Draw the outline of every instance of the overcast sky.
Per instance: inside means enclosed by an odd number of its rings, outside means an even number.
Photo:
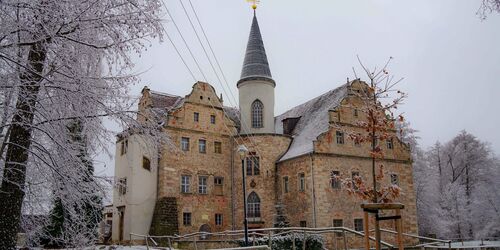
[[[414,128],[419,130],[420,144],[425,148],[437,141],[447,141],[464,129],[485,141],[490,142],[495,153],[500,155],[500,118],[498,109],[500,102],[500,14],[491,14],[486,21],[481,21],[476,14],[481,0],[356,1],[316,0],[312,1],[261,0],[257,14],[272,74],[276,83],[275,116],[291,108],[315,97],[346,82],[347,77],[353,79],[352,66],[358,67],[356,55],[360,56],[367,66],[382,66],[389,56],[394,57],[390,70],[394,75],[406,78],[398,87],[410,95],[401,108]],[[230,92],[237,98],[238,94],[236,84],[239,78],[252,17],[250,5],[243,0],[191,0],[204,27],[229,83]],[[143,86],[147,85],[150,89],[182,96],[189,94],[194,81],[177,55],[171,44],[166,40],[162,43],[154,43],[136,61],[136,72],[141,72],[142,83],[133,87],[131,93],[138,96]],[[178,0],[164,0],[207,77],[218,93],[223,92],[222,87],[228,89],[224,82],[220,83],[215,76]],[[204,81],[191,58],[171,20],[166,20],[165,27],[198,79]],[[106,162],[106,169],[98,168],[99,173],[113,176],[114,160],[101,158]],[[229,93],[223,94],[226,106],[238,106]],[[189,1],[182,0],[189,12]]]

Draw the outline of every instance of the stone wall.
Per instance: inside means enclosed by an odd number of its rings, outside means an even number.
[[[237,144],[244,144],[248,147],[249,151],[259,157],[260,161],[260,175],[246,176],[246,186],[247,196],[254,191],[259,196],[261,203],[261,219],[256,221],[249,220],[249,228],[256,228],[272,227],[274,222],[276,199],[276,180],[280,178],[276,174],[276,162],[279,158],[287,149],[292,139],[288,136],[273,134],[254,134],[235,138]],[[241,161],[237,155],[234,160],[234,191],[235,221],[236,229],[243,229],[243,201]]]

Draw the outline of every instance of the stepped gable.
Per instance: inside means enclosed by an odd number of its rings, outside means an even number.
[[[170,111],[179,108],[184,104],[185,98],[178,96],[160,92],[154,91],[150,91],[150,96],[152,103],[152,108],[155,109],[165,111]],[[238,128],[240,127],[240,114],[239,109],[232,107],[223,106],[223,109],[226,115],[230,119],[235,123]]]
[[[300,118],[295,127],[291,133],[294,138],[288,150],[278,161],[282,161],[296,157],[308,153],[313,152],[313,143],[321,133],[328,132],[329,126],[329,110],[334,110],[348,93],[348,88],[352,82],[343,85],[311,100],[295,107],[276,117],[275,118],[275,127],[276,133],[283,134],[283,120],[289,118]]]

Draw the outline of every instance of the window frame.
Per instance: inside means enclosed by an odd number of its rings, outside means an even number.
[[[193,115],[193,121],[195,122],[199,122],[199,112],[194,112]]]
[[[127,153],[128,149],[128,139],[123,139],[121,142],[121,146],[120,155],[125,155]]]
[[[220,196],[224,195],[224,177],[216,176],[214,178],[214,191],[215,195],[219,195]],[[220,183],[217,182],[220,181]]]
[[[398,174],[394,173],[391,173],[390,176],[390,182],[392,185],[396,185],[399,186],[399,178]]]
[[[340,176],[340,171],[336,170],[332,170],[331,173],[331,184],[330,186],[332,189],[339,190],[341,189],[341,181],[334,178],[333,179],[334,175],[341,177]]]
[[[127,194],[127,177],[121,177],[123,178],[119,178],[118,183],[118,192],[119,196],[123,196]]]
[[[251,220],[252,221],[260,221],[262,215],[261,214],[261,200],[257,193],[253,192],[252,192],[248,195],[247,200],[247,218]]]
[[[303,220],[302,219],[299,223],[299,226],[303,228],[307,228],[307,221]]]
[[[199,139],[198,141],[198,145],[199,153],[201,153],[206,154],[207,148],[207,140],[205,139]]]
[[[191,184],[191,175],[181,175],[181,193],[187,194],[191,193],[191,188],[190,190]],[[186,179],[186,183],[185,181]]]
[[[364,222],[362,218],[354,218],[353,223],[354,223],[354,227],[353,227],[355,231],[362,232],[364,231]],[[357,227],[358,225],[358,229]]]
[[[264,126],[264,104],[258,99],[257,99],[253,101],[251,105],[251,124],[252,128],[263,128]]]
[[[298,174],[298,191],[300,192],[304,192],[306,188],[305,178],[305,174],[306,173],[302,172]]]
[[[183,212],[183,226],[192,226],[192,213],[190,212]]]
[[[223,226],[223,214],[219,213],[216,213],[215,216],[215,225],[218,226]]]
[[[394,149],[394,145],[393,138],[388,138],[386,141],[386,145],[387,149],[391,149],[390,150]]]
[[[214,115],[210,115],[210,123],[212,124],[216,124],[216,116]]]
[[[181,137],[181,150],[184,151],[190,151],[190,138],[188,137]]]
[[[250,154],[250,155],[246,157],[246,175],[249,176],[255,176],[260,175],[260,157],[254,154]]]
[[[218,154],[222,154],[222,142],[218,141],[214,141],[214,153]]]
[[[198,194],[202,194],[204,195],[208,194],[208,176],[203,175],[199,175],[201,176],[198,176]]]
[[[287,176],[283,176],[282,179],[283,189],[283,193],[289,193],[289,177]]]
[[[351,171],[351,173],[352,185],[353,189],[357,190],[359,188],[356,184],[354,180],[355,175],[356,176],[359,176],[361,178],[360,172],[358,171]]]
[[[143,156],[142,163],[143,170],[144,169],[150,171],[151,171],[151,162],[149,158],[145,156]]]
[[[336,133],[336,141],[337,145],[341,145],[345,144],[344,132],[337,130]]]

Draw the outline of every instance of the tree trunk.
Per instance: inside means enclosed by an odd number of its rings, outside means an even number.
[[[24,192],[26,169],[31,141],[34,111],[42,78],[42,74],[46,57],[46,50],[44,42],[38,42],[30,47],[26,69],[20,75],[20,87],[14,115],[12,119],[12,123],[6,156],[4,170],[0,192],[0,245],[5,249],[15,249],[20,222],[22,205],[25,193]]]

